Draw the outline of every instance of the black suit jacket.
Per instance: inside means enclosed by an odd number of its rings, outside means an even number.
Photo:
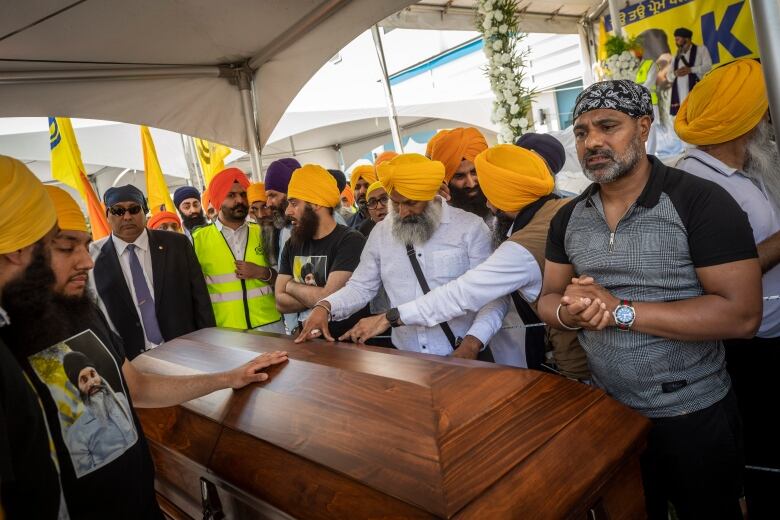
[[[147,230],[152,265],[156,314],[162,336],[167,341],[199,329],[216,326],[212,307],[200,265],[190,242],[183,234],[166,231]],[[95,261],[94,276],[96,289],[117,332],[123,340],[127,357],[132,360],[145,349],[145,340],[141,320],[124,277],[113,240],[110,236],[102,246]]]

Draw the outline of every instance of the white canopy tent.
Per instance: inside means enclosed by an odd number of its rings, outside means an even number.
[[[327,59],[372,24],[412,3],[408,0],[233,0],[217,4],[208,0],[177,1],[167,0],[104,0],[99,2],[75,1],[65,5],[61,0],[9,0],[0,7],[0,116],[71,116],[141,124],[200,137],[251,152],[265,143],[293,96]],[[256,175],[260,164],[252,164]]]

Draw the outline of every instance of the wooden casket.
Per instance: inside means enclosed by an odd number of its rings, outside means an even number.
[[[296,345],[286,336],[209,328],[177,339],[141,356],[134,363],[144,371],[166,374],[189,374],[230,369],[265,351],[287,350],[290,362],[270,370],[271,380],[239,390],[223,390],[174,408],[138,410],[156,464],[158,496],[166,514],[174,518],[474,518],[478,519],[529,518],[635,519],[645,517],[639,462],[649,421],[595,389],[552,375],[472,361],[415,354],[386,349],[319,342]]]

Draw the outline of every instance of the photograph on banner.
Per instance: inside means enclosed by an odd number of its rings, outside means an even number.
[[[644,0],[620,10],[620,24],[626,37],[640,37],[643,46],[657,48],[661,54],[665,52],[675,53],[675,46],[673,34],[676,29],[682,27],[689,29],[693,33],[692,41],[698,45],[706,46],[715,67],[728,63],[739,58],[759,58],[759,52],[749,2],[745,0],[736,1],[720,0]],[[605,15],[604,24],[607,31],[613,31],[611,15]]]

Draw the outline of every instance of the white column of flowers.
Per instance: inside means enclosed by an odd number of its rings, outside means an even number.
[[[499,142],[510,143],[527,131],[532,131],[528,118],[531,108],[531,103],[534,91],[523,85],[526,76],[525,65],[529,49],[518,50],[518,45],[527,35],[518,29],[518,0],[477,0],[477,27],[483,38],[485,55],[488,59],[487,73],[494,96],[493,108],[491,121],[499,126]]]

